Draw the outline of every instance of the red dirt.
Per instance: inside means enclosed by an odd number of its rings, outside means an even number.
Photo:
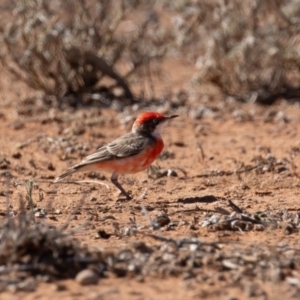
[[[102,145],[129,131],[132,121],[124,122],[126,116],[111,109],[89,108],[62,111],[35,103],[32,112],[26,110],[28,104],[21,101],[32,92],[2,71],[0,115],[1,148],[0,159],[2,177],[1,182],[0,211],[4,214],[6,210],[7,192],[13,210],[17,212],[19,197],[25,198],[28,180],[34,179],[33,200],[39,207],[46,208],[51,206],[51,212],[44,220],[58,227],[67,221],[73,209],[83,199],[75,218],[70,219],[69,230],[89,222],[74,234],[80,244],[107,250],[121,249],[140,239],[151,245],[157,243],[148,237],[128,236],[99,239],[97,235],[99,228],[113,234],[116,223],[121,228],[126,228],[133,217],[141,228],[149,228],[149,221],[141,212],[141,204],[145,205],[152,219],[162,211],[166,211],[172,221],[180,223],[176,230],[161,229],[163,236],[168,238],[197,237],[205,242],[219,242],[247,247],[268,247],[286,244],[299,250],[299,233],[286,234],[284,228],[269,229],[262,231],[210,231],[206,227],[194,226],[195,218],[202,219],[205,214],[204,210],[214,210],[216,206],[227,208],[227,201],[231,200],[249,213],[268,210],[282,210],[299,211],[299,191],[300,181],[297,174],[300,158],[296,154],[300,146],[298,135],[300,129],[299,104],[290,105],[283,101],[271,107],[264,107],[254,104],[242,104],[232,101],[225,102],[216,96],[189,101],[187,105],[172,110],[181,116],[169,123],[164,132],[165,149],[164,156],[155,162],[154,166],[174,170],[178,176],[152,179],[144,172],[119,178],[125,189],[131,192],[133,200],[125,201],[108,179],[110,174],[104,174],[106,180],[100,182],[110,185],[110,190],[101,185],[84,183],[80,185],[63,183],[53,184],[53,179],[67,170],[68,166],[79,161]],[[33,292],[2,292],[1,299],[113,299],[246,299],[251,296],[250,285],[255,285],[260,293],[254,294],[253,299],[281,299],[291,299],[294,291],[286,280],[265,282],[257,278],[252,281],[235,284],[213,280],[201,284],[194,279],[186,280],[181,276],[167,276],[160,278],[156,276],[148,276],[140,282],[137,278],[112,278],[100,279],[98,286],[81,286],[73,280],[65,280],[49,283],[41,283]],[[256,166],[254,158],[260,156],[264,159],[273,155],[279,165],[287,166],[286,170],[273,170],[260,173],[253,170],[238,172],[245,165]],[[197,203],[185,204],[177,200],[201,196],[214,195],[219,202],[205,204]],[[152,105],[148,109],[154,109],[171,114],[171,109],[166,105],[156,107]],[[184,84],[183,78],[173,78],[170,82],[176,82],[176,93]],[[204,117],[198,119],[194,117],[200,105],[204,105]],[[72,179],[98,180],[83,174],[75,174]],[[212,170],[228,172],[227,176],[214,176]],[[139,112],[127,109],[128,115],[135,117]],[[4,175],[8,170],[13,178],[8,181]],[[295,270],[294,276],[299,278],[299,270]],[[185,68],[179,63],[178,71]],[[55,210],[60,210],[61,214],[55,214]],[[114,219],[104,219],[112,215]]]

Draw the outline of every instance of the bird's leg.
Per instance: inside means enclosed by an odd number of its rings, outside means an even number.
[[[132,198],[124,189],[118,181],[118,174],[117,174],[114,172],[111,177],[111,181],[122,193],[122,194],[126,196],[127,200],[133,199]]]

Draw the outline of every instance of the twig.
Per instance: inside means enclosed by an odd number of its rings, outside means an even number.
[[[162,236],[154,235],[156,234],[147,233],[139,231],[138,231],[135,233],[145,236],[150,237],[156,240],[164,242],[172,243],[176,245],[177,245],[177,241],[174,239],[170,238],[166,238]]]
[[[199,174],[195,176],[199,178],[204,177],[210,177],[215,176],[213,177],[222,176],[230,176],[236,174],[240,174],[242,173],[249,172],[263,165],[263,163],[259,163],[258,165],[252,166],[247,166],[240,169],[233,171],[214,170],[213,170],[209,173]]]
[[[197,149],[200,153],[201,155],[201,159],[203,163],[204,161],[206,156],[205,155],[202,145],[198,142],[197,143]]]
[[[225,215],[230,215],[231,213],[227,210],[221,207],[215,207],[215,211],[218,213]]]
[[[243,210],[240,208],[230,200],[228,200],[228,205],[236,212],[241,214],[242,212],[243,214]]]
[[[177,210],[169,215],[173,215],[179,213],[184,213],[197,212],[214,213],[218,213],[220,212],[216,210],[206,209],[200,208],[197,206],[196,205],[194,209]]]
[[[189,245],[201,245],[218,246],[222,243],[218,242],[204,242],[198,239],[185,238],[177,239],[167,238],[153,234],[139,231],[137,233],[154,239],[160,241],[174,244],[175,245],[180,248],[181,247],[186,244]]]
[[[6,213],[8,217],[9,215],[10,203],[9,192],[9,188],[11,175],[10,174],[6,172],[5,174],[6,176],[6,181],[5,179],[6,187]]]
[[[27,193],[26,198],[29,204],[30,208],[33,214],[34,204],[32,198],[33,181],[34,180],[29,180],[28,182],[27,189]]]
[[[160,229],[159,225],[153,222],[146,208],[142,202],[141,207],[141,211],[143,215],[145,215],[150,225],[154,230],[158,230]]]
[[[247,216],[243,214],[240,215],[241,220],[249,222],[256,224],[263,224],[263,222],[254,218]]]
[[[140,197],[141,200],[145,198],[146,194],[147,194],[148,188],[146,188],[142,193]]]
[[[47,181],[40,180],[36,182],[43,182],[55,184],[77,184],[86,183],[97,184],[105,186],[108,190],[110,189],[109,185],[99,181],[93,180],[83,180],[75,181],[71,180],[65,181],[57,181],[59,182]]]

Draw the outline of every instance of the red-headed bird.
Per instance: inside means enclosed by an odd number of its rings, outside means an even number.
[[[139,172],[147,168],[156,158],[160,154],[164,147],[164,144],[161,135],[161,130],[165,121],[179,116],[177,115],[165,116],[157,112],[145,112],[138,116],[133,125],[131,132],[120,137],[108,144],[100,148],[94,153],[86,157],[79,163],[74,165],[65,173],[56,178],[54,182],[57,182],[66,177],[76,172],[97,171],[103,171],[112,173],[110,180],[122,193],[129,200],[131,198],[118,181],[118,174],[131,174]]]

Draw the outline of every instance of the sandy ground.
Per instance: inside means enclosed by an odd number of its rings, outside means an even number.
[[[70,108],[63,111],[48,107],[38,100],[24,100],[31,92],[21,84],[15,85],[11,76],[5,73],[1,80],[0,129],[1,138],[0,161],[1,182],[0,189],[0,209],[3,221],[8,200],[12,211],[17,213],[19,198],[25,199],[29,179],[34,181],[32,198],[37,207],[47,210],[47,214],[41,218],[36,217],[37,222],[47,222],[57,227],[68,222],[68,229],[76,229],[72,236],[77,239],[77,243],[105,251],[116,251],[140,240],[151,246],[158,242],[148,237],[142,236],[114,235],[115,228],[127,228],[134,221],[140,228],[156,234],[149,224],[148,218],[141,213],[142,205],[146,207],[149,216],[153,219],[163,212],[177,225],[175,230],[159,229],[164,238],[196,237],[205,242],[220,242],[229,247],[248,249],[254,255],[257,248],[269,249],[284,245],[299,252],[299,235],[298,228],[289,231],[286,224],[268,227],[264,230],[212,230],[201,225],[206,215],[218,207],[231,210],[228,205],[229,199],[249,214],[267,211],[281,212],[285,210],[296,215],[299,210],[299,151],[300,109],[298,104],[288,104],[282,101],[271,107],[265,107],[254,104],[241,104],[231,100],[223,101],[217,97],[189,100],[183,105],[163,105],[149,104],[134,111],[128,108],[121,114],[110,108],[88,107],[75,110]],[[71,279],[38,284],[31,292],[4,290],[0,299],[130,299],[284,299],[292,299],[299,297],[299,260],[293,271],[279,279],[261,279],[258,275],[232,280],[225,269],[213,273],[207,271],[208,280],[201,281],[194,277],[186,278],[183,274],[160,276],[156,274],[143,277],[101,278],[97,285],[83,286]],[[70,180],[92,180],[107,184],[109,188],[97,183],[52,183],[53,179],[100,146],[129,131],[134,117],[142,110],[157,110],[166,113],[177,113],[181,116],[169,123],[164,130],[165,151],[153,165],[161,170],[173,170],[175,176],[164,176],[157,178],[157,172],[143,172],[133,175],[121,176],[120,181],[134,198],[126,202],[109,180],[109,174],[75,174]],[[100,229],[112,235],[109,239],[100,239],[98,233]],[[215,201],[208,203],[200,197],[215,196]],[[215,277],[223,272],[225,276],[224,280]],[[77,211],[75,217],[69,218],[75,207]],[[288,278],[295,278],[293,284]]]

